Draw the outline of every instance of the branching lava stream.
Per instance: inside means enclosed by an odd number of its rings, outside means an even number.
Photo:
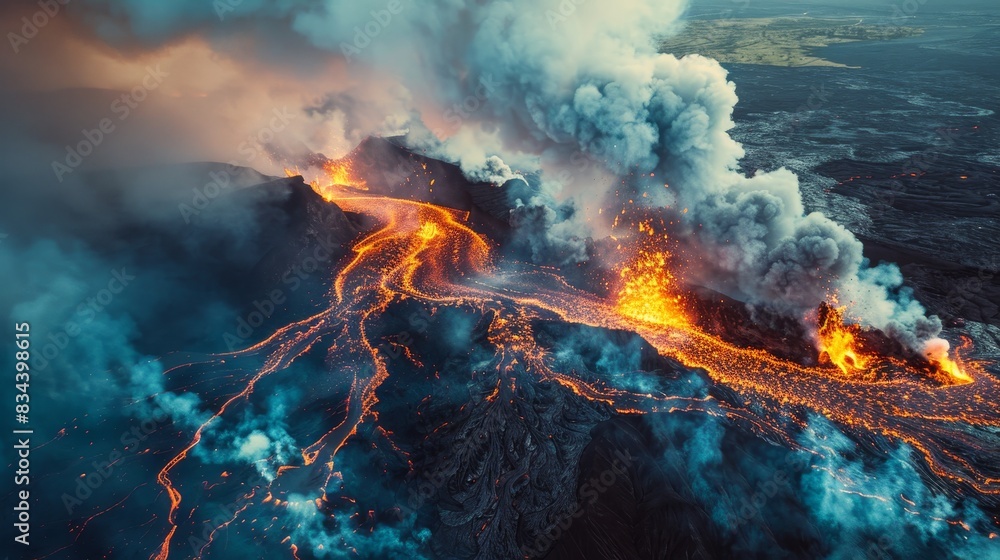
[[[365,189],[335,184],[314,187],[315,191],[347,212],[363,214],[379,225],[354,243],[352,259],[339,270],[329,294],[328,306],[319,313],[286,326],[258,344],[220,359],[263,354],[265,366],[251,375],[244,389],[227,400],[162,469],[157,478],[171,500],[165,537],[154,559],[167,560],[179,524],[187,517],[183,493],[171,476],[200,442],[204,428],[252,393],[257,381],[288,366],[322,341],[336,348],[341,374],[354,378],[341,420],[319,439],[303,448],[300,461],[282,468],[267,490],[246,495],[249,501],[284,506],[277,488],[291,471],[319,468],[328,483],[335,470],[337,454],[364,421],[378,424],[378,389],[392,372],[368,326],[391,305],[409,297],[436,306],[457,306],[493,316],[487,337],[497,352],[497,387],[518,382],[515,370],[567,387],[581,398],[601,402],[624,414],[688,409],[740,418],[761,431],[780,439],[789,409],[820,414],[853,432],[876,434],[917,448],[931,471],[957,488],[987,496],[1000,495],[1000,455],[982,434],[1000,426],[1000,384],[976,362],[956,360],[952,383],[924,383],[912,376],[884,381],[846,374],[888,361],[872,355],[852,355],[845,361],[842,348],[837,363],[808,367],[775,357],[764,349],[739,347],[707,333],[685,314],[683,302],[672,292],[666,253],[637,253],[631,265],[623,269],[617,297],[606,299],[571,287],[553,270],[521,264],[497,262],[491,242],[468,226],[468,213],[425,203],[370,194]],[[662,355],[705,371],[715,383],[729,388],[754,407],[739,408],[716,400],[631,392],[586,381],[552,369],[546,351],[536,344],[532,328],[541,319],[637,333]],[[853,343],[843,331],[828,338],[843,347]],[[329,171],[337,183],[351,182],[342,168]],[[319,503],[326,498],[320,485],[314,497]],[[841,321],[834,309],[829,321]]]

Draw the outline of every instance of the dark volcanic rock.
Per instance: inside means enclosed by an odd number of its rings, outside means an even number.
[[[865,245],[865,255],[874,262],[885,261],[899,264],[908,285],[914,288],[916,297],[934,314],[941,316],[950,326],[958,326],[962,318],[1000,326],[1000,243],[1000,168],[940,154],[931,161],[920,160],[903,163],[874,163],[850,161],[828,162],[816,170],[839,181],[832,192],[860,200],[869,208],[870,224],[862,231],[855,232]]]
[[[73,233],[84,242],[154,282],[176,282],[211,300],[223,314],[219,321],[229,327],[256,310],[255,302],[276,309],[250,338],[313,309],[317,297],[325,293],[338,263],[360,230],[339,207],[322,199],[300,177],[282,178],[269,177],[247,168],[237,168],[215,162],[125,169],[90,174],[85,178],[95,204],[116,218],[105,222],[75,220],[84,224]],[[165,309],[152,308],[148,311],[160,319],[147,325],[144,341],[171,340],[170,333],[185,330],[179,326],[190,313],[182,304]],[[221,331],[217,339],[206,341],[208,351],[220,351]],[[151,352],[166,352],[177,348],[147,349]],[[173,263],[164,274],[165,263]]]
[[[285,273],[297,265],[301,267],[311,258],[322,261],[324,269],[328,269],[345,254],[348,243],[356,237],[359,230],[335,204],[324,200],[304,182],[300,175],[286,179],[278,179],[252,187],[271,194],[277,202],[271,210],[281,216],[282,227],[276,231],[270,231],[262,244],[265,249],[254,267],[253,275],[273,284],[281,280]],[[245,191],[234,193],[234,196],[245,195]]]
[[[581,456],[578,490],[583,502],[570,523],[543,558],[547,560],[609,559],[620,560],[650,560],[666,558],[707,559],[725,557],[726,551],[720,547],[717,532],[712,529],[710,518],[695,499],[687,481],[676,471],[663,469],[664,460],[660,453],[662,444],[643,421],[632,418],[617,417],[598,426],[592,433],[594,439]],[[611,491],[597,492],[603,488]]]
[[[370,192],[398,198],[421,201],[469,212],[469,222],[495,240],[501,242],[505,240],[509,232],[508,215],[511,208],[507,186],[499,186],[486,183],[474,183],[467,180],[458,166],[412,152],[384,138],[369,137],[356,147],[349,156],[353,172],[364,178]]]

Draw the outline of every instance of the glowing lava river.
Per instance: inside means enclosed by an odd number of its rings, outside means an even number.
[[[351,385],[330,429],[301,449],[300,457],[277,469],[274,479],[245,493],[243,507],[234,512],[229,522],[236,522],[246,507],[300,507],[288,496],[306,496],[307,506],[322,509],[331,480],[338,475],[338,454],[363,425],[380,426],[379,389],[394,372],[383,341],[372,335],[372,324],[393,305],[415,301],[433,310],[459,307],[488,321],[486,339],[495,351],[485,403],[516,400],[519,386],[528,382],[554,384],[581,398],[625,415],[686,410],[728,418],[773,441],[802,449],[788,434],[790,425],[802,427],[810,415],[822,415],[845,431],[873,441],[905,442],[922,456],[914,459],[952,492],[974,495],[992,503],[1000,493],[1000,447],[996,444],[1000,418],[1000,384],[980,363],[956,358],[944,383],[917,374],[878,377],[850,375],[830,364],[807,366],[776,357],[764,349],[741,347],[702,330],[673,294],[663,266],[667,257],[655,251],[636,251],[607,298],[572,287],[555,270],[526,264],[498,262],[494,243],[468,225],[468,213],[427,203],[386,197],[345,186],[313,187],[324,198],[350,214],[361,215],[377,225],[352,243],[352,254],[336,273],[323,311],[283,327],[253,346],[217,359],[228,364],[253,355],[264,365],[247,374],[243,388],[214,407],[214,414],[164,466],[157,478],[170,500],[163,541],[153,558],[164,560],[175,555],[179,529],[193,513],[178,472],[202,441],[204,429],[248,399],[263,378],[282,370],[314,348],[330,347],[331,367]],[[738,396],[730,402],[711,397],[632,391],[558,370],[547,351],[536,341],[536,326],[546,320],[633,333],[650,343],[660,355],[706,374],[713,382]],[[853,358],[850,365],[859,369],[908,367],[901,361],[868,354]],[[201,547],[199,555],[214,545],[215,530]],[[283,541],[295,555],[297,548],[293,538]],[[420,361],[414,351],[404,348],[409,360]],[[943,519],[952,524],[963,524],[962,519]],[[804,451],[820,454],[828,452],[822,448]]]

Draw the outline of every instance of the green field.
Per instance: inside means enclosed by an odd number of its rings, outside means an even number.
[[[793,67],[814,66],[845,67],[847,66],[818,57],[813,54],[816,48],[847,42],[886,40],[916,36],[924,32],[920,28],[866,24],[856,19],[825,19],[805,17],[789,18],[769,18],[690,21],[680,34],[663,40],[660,45],[660,51],[677,55],[701,54],[725,63],[737,63]]]

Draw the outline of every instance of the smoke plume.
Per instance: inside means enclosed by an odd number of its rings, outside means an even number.
[[[335,115],[352,137],[387,130],[388,122],[410,132],[411,144],[460,163],[470,178],[500,183],[534,171],[548,177],[574,171],[573,156],[598,162],[606,173],[604,182],[591,180],[566,187],[558,196],[576,201],[578,220],[593,224],[610,188],[634,190],[636,203],[675,209],[683,218],[679,237],[702,257],[692,267],[691,278],[751,303],[800,317],[832,297],[849,307],[848,316],[887,331],[915,349],[938,333],[941,325],[904,291],[898,269],[890,264],[873,267],[862,256],[862,245],[849,231],[819,213],[805,212],[795,175],[784,169],[747,177],[735,170],[744,150],[728,135],[737,98],[735,86],[718,62],[699,56],[678,57],[657,52],[655,39],[678,28],[685,2],[638,0],[622,3],[514,0],[479,4],[441,0],[419,4],[409,1],[327,2],[176,3],[166,7],[137,2],[102,2],[91,16],[104,38],[124,44],[156,45],[200,32],[218,19],[233,26],[231,35],[249,22],[272,18],[277,26],[284,22],[311,47],[342,63],[336,69],[357,85],[355,91],[372,91],[371,84],[395,83],[390,102],[367,103],[363,95],[329,97],[318,114]],[[559,208],[523,201],[514,214],[517,224],[527,223],[537,258],[545,258],[555,246],[563,262],[576,260],[580,231],[551,218]],[[395,106],[392,117],[376,124],[371,106]],[[547,225],[560,227],[542,235],[532,231]]]

